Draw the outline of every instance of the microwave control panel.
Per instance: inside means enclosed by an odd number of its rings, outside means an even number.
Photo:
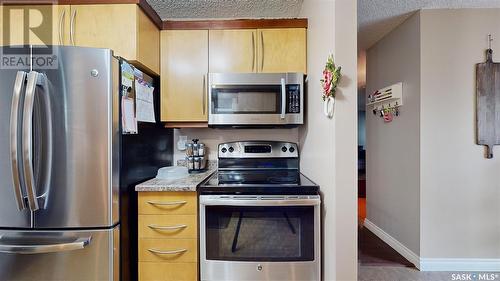
[[[287,95],[286,96],[286,105],[287,103],[286,113],[300,113],[300,86],[298,85],[287,85],[286,88]]]

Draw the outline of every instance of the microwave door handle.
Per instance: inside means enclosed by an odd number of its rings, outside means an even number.
[[[12,172],[14,193],[19,211],[26,208],[24,201],[21,187],[19,166],[18,151],[18,126],[19,122],[18,117],[21,92],[24,87],[24,83],[26,78],[26,72],[22,71],[18,71],[16,77],[13,94],[12,100],[10,122],[10,145]]]
[[[35,71],[31,71],[28,75],[28,80],[26,88],[26,93],[23,110],[22,133],[23,166],[27,197],[28,201],[28,205],[31,211],[35,211],[39,209],[38,203],[36,196],[34,177],[32,158],[32,141],[33,131],[32,133],[33,121],[34,97],[36,89],[37,81],[39,78],[39,73]]]
[[[285,115],[286,109],[285,110],[286,104],[286,83],[285,78],[281,78],[281,112],[280,117],[281,119],[285,119]]]

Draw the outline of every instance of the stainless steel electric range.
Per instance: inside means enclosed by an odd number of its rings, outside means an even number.
[[[300,173],[299,165],[300,161],[298,147],[296,143],[268,141],[246,141],[220,144],[218,148],[218,171],[200,184],[200,245],[201,281],[257,281],[261,280],[284,281],[305,280],[309,281],[320,280],[321,273],[320,250],[320,205],[319,186]]]

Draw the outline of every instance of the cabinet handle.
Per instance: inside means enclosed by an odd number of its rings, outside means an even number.
[[[261,72],[263,71],[264,65],[264,38],[262,30],[260,33],[261,41],[262,56],[261,59]]]
[[[169,251],[165,251],[153,249],[152,250],[151,248],[147,250],[155,254],[164,255],[171,255],[178,254],[182,253],[187,252],[187,249],[182,249]]]
[[[184,225],[165,226],[152,225],[148,225],[149,228],[157,230],[174,230],[183,229],[187,227],[187,225],[183,224]]]
[[[252,59],[252,72],[255,71],[255,52],[256,54],[255,45],[255,37],[254,39],[255,35],[253,31],[252,34],[252,50],[253,54]]]
[[[76,8],[75,8],[72,13],[70,23],[70,41],[71,45],[75,46],[74,35],[74,23],[76,16]]]
[[[59,24],[59,43],[60,45],[64,45],[63,42],[63,35],[64,31],[63,24],[63,20],[65,19],[65,15],[66,9],[63,9],[63,10],[60,17]]]
[[[148,201],[146,202],[152,205],[167,206],[179,205],[183,205],[187,203],[187,201],[174,201],[168,202],[152,201]]]
[[[205,115],[206,113],[206,104],[205,106],[206,100],[206,79],[204,74],[203,77],[203,86],[202,103],[202,112],[203,114],[201,115]]]

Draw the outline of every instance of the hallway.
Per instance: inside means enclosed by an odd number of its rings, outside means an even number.
[[[453,275],[462,274],[461,272],[422,272],[374,234],[362,225],[365,216],[364,209],[365,199],[360,198],[359,203],[358,247],[358,281],[449,281],[453,280]],[[478,280],[473,277],[473,273],[463,273],[466,274],[472,274],[472,280]]]

